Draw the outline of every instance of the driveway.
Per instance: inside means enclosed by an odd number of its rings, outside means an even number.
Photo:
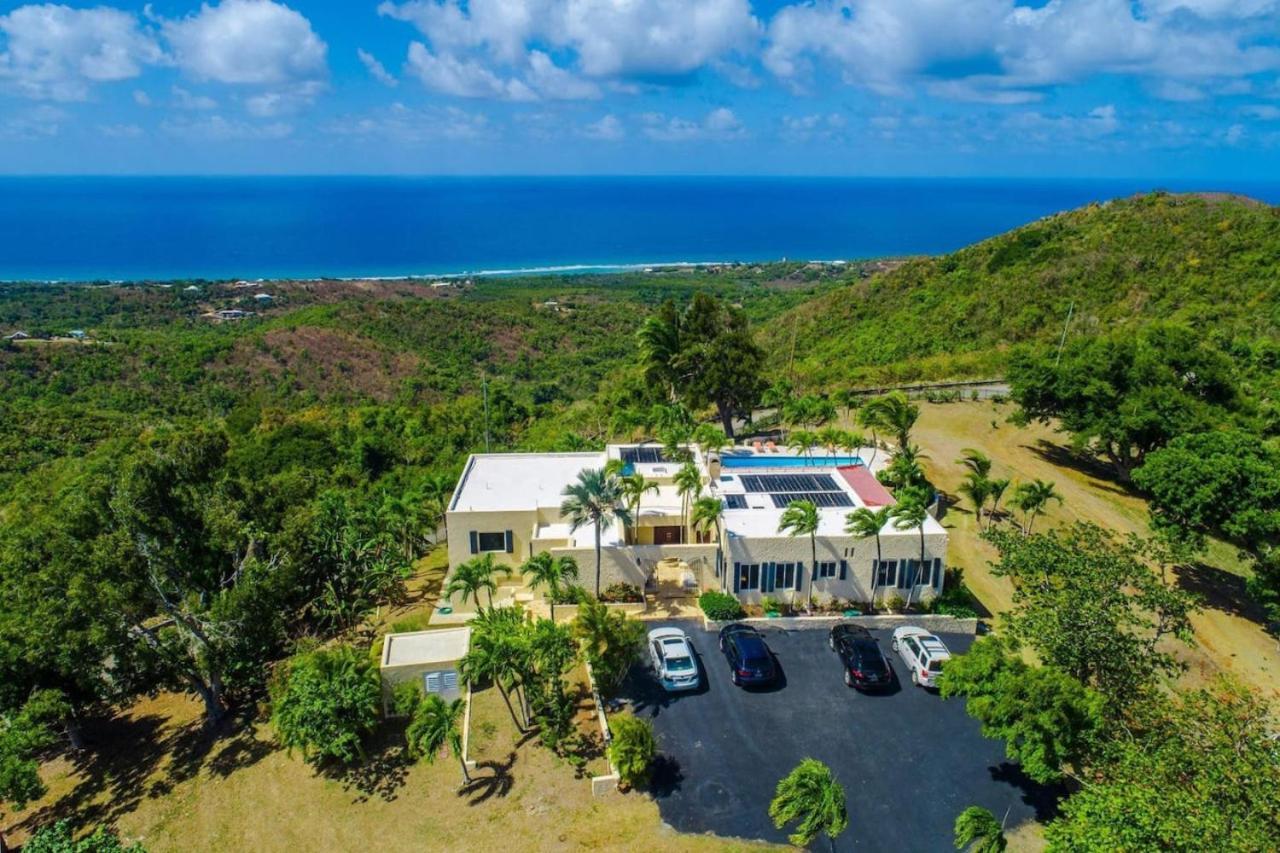
[[[977,722],[966,715],[962,700],[947,700],[911,685],[901,661],[890,649],[890,632],[874,632],[899,677],[900,687],[888,695],[863,695],[843,685],[839,659],[826,645],[826,629],[764,630],[784,674],[779,687],[753,692],[733,687],[715,633],[704,631],[699,621],[666,622],[687,631],[699,656],[704,683],[697,693],[666,695],[645,665],[634,668],[622,692],[637,714],[653,721],[661,758],[652,786],[664,821],[681,831],[786,843],[786,832],[775,829],[767,814],[776,784],[804,757],[814,757],[830,766],[847,793],[850,826],[837,841],[837,849],[866,851],[951,850],[954,819],[968,805],[983,805],[1012,827],[1036,816],[1047,817],[1054,794],[1030,781],[1005,757],[1003,742],[981,737]],[[952,652],[965,652],[974,638],[960,635],[941,635]]]

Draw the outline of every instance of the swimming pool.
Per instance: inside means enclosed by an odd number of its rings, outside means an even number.
[[[739,455],[721,454],[722,467],[727,469],[740,468],[808,467],[823,467],[863,465],[863,460],[858,456],[844,455],[840,456],[826,455],[815,455],[810,457],[759,454],[752,453]]]

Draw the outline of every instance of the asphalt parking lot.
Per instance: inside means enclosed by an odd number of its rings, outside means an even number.
[[[843,685],[840,659],[826,645],[826,629],[764,630],[765,635],[783,675],[775,688],[749,691],[733,686],[715,635],[696,621],[667,622],[686,631],[698,653],[703,685],[695,692],[668,695],[655,681],[647,664],[633,668],[622,693],[634,712],[653,721],[661,757],[652,785],[664,821],[680,831],[786,843],[787,832],[774,829],[767,810],[776,785],[802,758],[813,757],[829,765],[846,790],[850,825],[835,845],[839,851],[951,850],[954,818],[969,805],[983,805],[1012,827],[1052,807],[1053,794],[1030,781],[1005,757],[1003,742],[984,738],[962,703],[912,686],[901,659],[890,648],[890,632],[873,632],[898,676],[898,687],[884,695],[862,694]],[[953,653],[965,652],[974,638],[960,635],[940,635]]]

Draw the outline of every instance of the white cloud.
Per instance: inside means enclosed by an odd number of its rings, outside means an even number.
[[[604,141],[618,141],[625,138],[626,133],[621,121],[615,115],[607,114],[597,121],[586,125],[581,131],[581,135],[589,139]]]
[[[745,127],[730,109],[722,107],[713,110],[700,120],[696,121],[678,117],[672,117],[659,113],[645,113],[640,116],[644,134],[654,140],[666,142],[679,142],[703,139],[728,140],[745,136]]]
[[[813,140],[830,140],[838,138],[846,125],[844,117],[837,113],[824,114],[813,114],[802,116],[786,116],[782,118],[780,135],[787,141],[796,142],[807,142]]]
[[[131,139],[138,138],[144,135],[144,131],[139,125],[128,123],[123,123],[119,124],[108,124],[99,126],[99,131],[104,137],[114,139]]]
[[[1202,100],[1206,98],[1206,94],[1202,88],[1176,80],[1161,80],[1151,89],[1154,95],[1163,100],[1179,102],[1189,102]]]
[[[410,49],[409,65],[421,77],[424,63],[431,68],[424,81],[437,90],[472,97],[512,98],[512,83],[519,82],[543,99],[580,99],[600,97],[600,87],[583,77],[613,82],[681,77],[711,66],[724,69],[725,74],[745,81],[750,72],[722,62],[726,56],[755,51],[763,29],[745,0],[471,0],[410,0],[404,3],[384,2],[377,8],[381,15],[412,23],[428,41]],[[450,86],[432,85],[448,79]]]
[[[1280,120],[1280,107],[1268,104],[1255,104],[1244,107],[1242,111],[1244,114],[1253,118],[1265,121],[1271,121]]]
[[[1280,51],[1265,23],[1277,0],[1158,0],[1137,3],[1127,0],[1056,0],[1034,7],[1009,0],[818,0],[782,8],[770,22],[762,62],[774,75],[797,90],[807,87],[822,67],[835,67],[844,82],[887,95],[905,94],[920,84],[934,97],[1001,104],[1023,103],[1036,98],[1038,88],[1073,82],[1104,73],[1145,77],[1168,82],[1165,92],[1186,97],[1202,81],[1223,84],[1253,74],[1280,69]]]
[[[61,5],[24,5],[0,17],[0,33],[5,37],[6,47],[0,54],[0,84],[6,83],[22,95],[37,99],[72,101],[87,99],[91,84],[116,81],[137,77],[145,65],[164,62],[164,54],[150,33],[142,31],[135,15],[113,8],[74,9]]]
[[[261,124],[227,119],[219,115],[214,115],[198,119],[179,119],[167,120],[161,124],[161,130],[168,135],[196,141],[278,140],[290,136],[294,130],[291,124],[280,122]]]
[[[41,105],[19,111],[10,117],[0,120],[0,138],[22,140],[33,140],[58,136],[63,123],[70,117],[64,109],[48,105]]]
[[[135,89],[132,94],[132,98],[137,105],[143,107],[148,107],[152,105],[151,97],[143,90],[139,89]]]
[[[420,109],[413,109],[401,103],[394,103],[389,108],[358,116],[347,116],[331,123],[324,128],[325,132],[340,137],[389,139],[402,144],[424,144],[441,141],[478,140],[491,137],[493,133],[486,116],[453,107]]]
[[[1239,144],[1246,134],[1246,130],[1244,126],[1240,124],[1232,124],[1225,132],[1222,137],[1223,142],[1229,146],[1235,146]]]
[[[287,6],[267,0],[225,0],[217,5],[202,5],[198,12],[181,19],[164,21],[162,27],[178,65],[185,71],[198,79],[234,84],[276,85],[323,79],[327,74],[327,45],[314,32],[308,19]]]
[[[357,56],[373,78],[385,86],[394,87],[398,85],[398,80],[390,74],[379,60],[368,52],[362,49],[357,49]]]
[[[174,107],[181,110],[206,111],[217,109],[218,105],[217,101],[209,96],[195,94],[181,87],[174,85],[171,90],[172,97],[171,102]]]
[[[418,78],[428,89],[444,94],[468,98],[493,98],[517,101],[537,100],[537,95],[522,81],[512,78],[503,79],[477,60],[460,59],[448,54],[435,54],[419,41],[410,44],[406,68],[406,72]]]
[[[280,116],[295,113],[310,105],[323,89],[325,85],[319,81],[305,81],[282,88],[261,92],[244,99],[245,108],[251,115],[261,118]]]

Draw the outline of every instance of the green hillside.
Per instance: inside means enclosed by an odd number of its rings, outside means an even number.
[[[1073,300],[1072,335],[1159,319],[1178,321],[1221,337],[1273,337],[1280,328],[1280,210],[1242,197],[1155,193],[1094,205],[1049,217],[942,257],[914,259],[885,274],[852,283],[806,303],[770,322],[763,333],[777,351],[794,347],[794,376],[802,385],[820,387],[856,383],[975,376],[1000,372],[1006,347],[1019,342],[1057,340]]]

